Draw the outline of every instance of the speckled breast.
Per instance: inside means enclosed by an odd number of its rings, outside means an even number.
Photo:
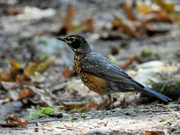
[[[105,93],[106,93],[107,83],[106,85],[106,80],[95,76],[83,71],[82,68],[81,63],[80,65],[80,61],[83,56],[79,55],[74,55],[74,60],[77,73],[80,75],[82,81],[90,90],[95,92],[101,95]]]

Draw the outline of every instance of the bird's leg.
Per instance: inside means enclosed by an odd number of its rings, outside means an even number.
[[[98,110],[102,110],[106,108],[106,109],[110,109],[108,108],[112,109],[112,106],[113,100],[111,96],[111,94],[107,95],[108,96],[104,95],[101,95],[101,101],[99,102],[101,102],[97,109]],[[107,97],[106,99],[105,101],[105,97]]]
[[[113,99],[110,93],[108,96],[108,101],[109,101],[107,105],[108,109],[112,109],[113,107]]]
[[[100,104],[97,109],[98,110],[102,110],[104,105],[105,97],[105,95],[100,95]]]

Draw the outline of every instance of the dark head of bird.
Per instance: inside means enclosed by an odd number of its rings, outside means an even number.
[[[91,52],[92,50],[89,44],[86,40],[82,35],[70,35],[66,37],[58,37],[57,39],[62,41],[68,44],[72,50],[76,53],[81,54],[87,54]]]

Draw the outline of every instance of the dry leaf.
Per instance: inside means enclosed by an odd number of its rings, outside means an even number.
[[[145,131],[145,135],[165,135],[165,132],[163,131]]]
[[[27,119],[24,119],[16,117],[17,116],[13,114],[11,115],[10,115],[5,118],[6,124],[4,124],[0,123],[0,126],[7,127],[11,127],[22,126],[26,126],[28,122]]]
[[[123,19],[120,17],[116,15],[115,16],[115,21],[112,22],[112,25],[116,25],[117,28],[118,26],[120,30],[125,34],[132,37],[136,36],[135,30],[133,25],[130,25],[130,23],[125,22],[124,19]]]
[[[160,7],[168,13],[173,13],[174,15],[175,11],[174,9],[175,5],[174,3],[167,2],[164,0],[154,0],[154,3]]]
[[[73,27],[73,31],[77,33],[82,32],[93,32],[94,30],[93,25],[94,19],[92,18],[88,18],[90,19],[87,19],[83,21],[78,25]]]
[[[20,64],[15,61],[11,58],[10,57],[11,68],[2,70],[0,73],[0,81],[15,81],[15,79],[20,70]]]
[[[43,60],[43,61],[34,62],[28,63],[28,65],[24,68],[24,72],[23,72],[25,77],[29,78],[32,74],[33,76],[35,72],[43,73],[53,62],[54,61],[47,61],[47,62]]]
[[[66,16],[64,22],[63,23],[65,28],[66,26],[67,30],[67,31],[71,31],[73,28],[73,20],[75,12],[73,5],[70,3],[68,7],[68,12],[67,10]]]
[[[61,27],[58,31],[57,33],[56,31],[56,35],[65,35],[70,32],[78,33],[86,31],[92,32],[94,30],[93,25],[93,20],[94,22],[93,18],[90,18],[83,21],[76,25],[73,23],[73,19],[75,14],[75,12],[74,8],[72,4],[69,4],[67,12],[65,18]]]
[[[20,64],[12,59],[13,58],[10,58],[11,66],[16,69],[20,69]]]
[[[62,74],[64,74],[62,75],[66,78],[69,78],[73,76],[75,73],[75,72],[69,69],[65,69]]]
[[[151,4],[148,3],[144,1],[140,0],[138,0],[136,3],[136,10],[137,12],[145,15],[155,13],[160,13],[161,9],[159,8],[154,9],[153,7],[153,3]]]
[[[75,14],[74,8],[72,4],[69,4],[67,12],[65,18],[61,27],[56,34],[59,35],[66,35],[70,30],[71,32],[73,28],[73,24],[74,12]]]
[[[99,105],[97,103],[90,101],[88,108],[97,108]]]
[[[8,70],[4,70],[0,72],[0,81],[11,81],[11,72]]]
[[[32,96],[34,92],[32,90],[28,89],[25,89],[21,91],[19,95],[20,98],[22,99]]]
[[[139,56],[135,55],[135,56],[130,57],[126,63],[124,65],[120,66],[119,67],[123,69],[127,68],[128,66],[132,64],[133,61],[139,61]]]
[[[43,61],[39,63],[38,62],[36,69],[34,70],[40,73],[43,73],[49,66],[53,64],[53,61],[49,61],[45,62],[47,61]]]
[[[155,14],[156,16],[155,21],[158,21],[171,22],[179,20],[179,18],[175,11],[175,5],[173,3],[169,3],[164,0],[154,0],[152,4],[149,4],[143,1],[140,0],[136,2],[136,8],[137,12],[145,15],[148,14]],[[152,7],[157,7],[155,8]]]
[[[3,14],[8,15],[16,15],[20,14],[20,11],[18,9],[12,8],[10,9],[6,9],[2,11]]]
[[[119,49],[115,47],[114,46],[111,50],[111,54],[114,55],[118,54],[119,53]]]
[[[62,102],[63,108],[64,110],[69,111],[75,109],[79,110],[79,109],[83,108],[84,110],[84,108],[87,104],[87,102],[84,102],[81,101],[77,102]]]
[[[131,10],[132,5],[131,1],[125,1],[124,3],[124,7],[126,15],[129,20],[135,21],[136,19],[134,15],[133,16],[132,8]]]
[[[170,17],[167,12],[163,11],[157,15],[156,20],[158,22],[172,22],[172,21]]]

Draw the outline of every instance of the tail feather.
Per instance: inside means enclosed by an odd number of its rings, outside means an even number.
[[[158,98],[166,102],[174,101],[172,99],[166,96],[151,89],[144,87],[143,91],[144,89],[144,93],[149,94]]]

